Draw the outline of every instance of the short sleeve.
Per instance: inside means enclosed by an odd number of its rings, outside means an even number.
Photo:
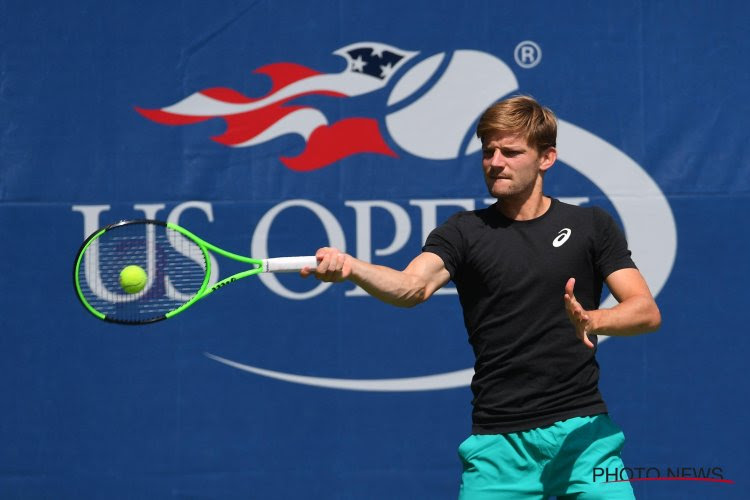
[[[422,251],[436,254],[441,258],[452,279],[454,279],[463,259],[463,238],[460,230],[458,226],[458,214],[452,217],[447,221],[433,230],[428,236],[424,245]]]
[[[595,260],[597,269],[604,279],[612,273],[618,270],[628,268],[637,268],[631,257],[631,253],[628,247],[625,235],[612,216],[601,208],[594,207],[594,223],[596,239],[595,244]]]

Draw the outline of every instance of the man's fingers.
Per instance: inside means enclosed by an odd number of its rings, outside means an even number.
[[[590,329],[589,317],[584,314],[580,316],[580,320],[578,320],[578,324],[576,326],[576,331],[577,335],[582,342],[589,348],[593,349],[594,345],[591,341],[588,336]]]
[[[574,298],[574,292],[575,280],[576,279],[571,277],[567,282],[565,286],[565,293],[570,296]]]
[[[340,251],[334,248],[322,247],[316,253],[316,257],[318,264],[316,268],[308,270],[310,275],[314,273],[317,278],[323,281],[329,282],[338,281],[342,281],[344,276],[343,272],[346,261],[347,255]],[[306,276],[304,272],[302,276]]]
[[[329,253],[327,253],[320,262],[318,268],[323,274],[327,274],[333,269],[331,268],[336,265],[332,261],[334,257]]]
[[[578,303],[574,296],[565,293],[564,297],[566,308],[569,314],[575,314],[583,310],[582,306]]]
[[[329,274],[330,272],[335,270],[336,262],[336,251],[332,249],[326,248],[319,251],[316,256],[319,260],[317,270],[318,274]]]
[[[588,332],[591,327],[589,314],[578,302],[575,298],[573,291],[575,281],[572,277],[567,283],[565,289],[566,292],[564,296],[566,311],[572,323],[574,324],[578,338],[590,349],[594,349],[594,345],[588,337]]]
[[[583,336],[583,343],[588,347],[592,349],[594,349],[594,345],[591,341],[586,333],[584,333]]]

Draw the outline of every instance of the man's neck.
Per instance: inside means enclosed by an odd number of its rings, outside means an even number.
[[[507,197],[499,199],[496,207],[504,216],[512,220],[523,221],[536,219],[548,211],[551,205],[552,199],[539,192],[527,197]]]

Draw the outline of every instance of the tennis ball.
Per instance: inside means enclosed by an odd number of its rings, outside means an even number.
[[[144,269],[136,265],[129,265],[122,269],[120,273],[120,285],[125,292],[129,294],[134,294],[140,292],[145,287],[147,280],[147,275]]]

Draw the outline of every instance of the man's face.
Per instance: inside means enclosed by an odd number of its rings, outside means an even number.
[[[508,198],[516,195],[529,193],[538,185],[541,189],[541,173],[551,167],[556,158],[556,152],[554,148],[549,148],[541,154],[527,144],[526,139],[521,136],[499,132],[489,136],[483,144],[483,158],[482,162],[485,180],[490,194],[496,198]]]

